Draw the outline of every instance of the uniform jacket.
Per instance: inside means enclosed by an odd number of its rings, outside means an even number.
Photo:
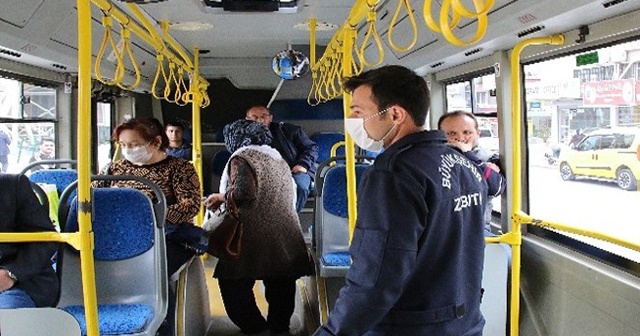
[[[304,132],[301,127],[291,124],[282,122],[276,123],[271,121],[269,128],[273,136],[271,147],[275,148],[282,156],[291,168],[296,165],[301,165],[307,169],[307,173],[314,179],[317,166],[318,148],[317,144],[310,139]]]
[[[485,322],[480,311],[481,287],[484,252],[483,213],[487,198],[487,185],[477,166],[446,144],[446,136],[440,131],[424,131],[406,136],[392,145],[378,156],[373,166],[364,175],[358,190],[358,217],[350,249],[353,262],[346,276],[346,281],[328,321],[315,335],[396,335],[400,336],[449,335],[480,335]]]
[[[58,298],[59,288],[58,279],[52,266],[52,258],[57,248],[57,243],[0,243],[0,268],[4,268],[15,274],[19,280],[14,286],[27,292],[35,302],[36,306],[53,306]],[[48,211],[38,201],[26,176],[9,174],[0,174],[0,232],[32,232],[55,231],[54,227],[48,216]]]

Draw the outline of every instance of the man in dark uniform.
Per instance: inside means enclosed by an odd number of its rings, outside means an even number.
[[[344,85],[345,90],[352,93],[350,118],[346,119],[346,127],[358,146],[368,150],[381,146],[385,149],[377,158],[372,168],[363,176],[358,189],[358,216],[350,250],[353,262],[346,276],[346,282],[327,322],[313,335],[401,335],[406,336],[439,335],[481,335],[485,321],[480,311],[482,273],[484,256],[483,215],[487,199],[487,185],[479,168],[457,150],[448,145],[446,136],[440,131],[425,131],[424,126],[429,106],[429,91],[424,80],[409,69],[399,66],[384,66],[348,79]]]
[[[296,194],[296,209],[299,213],[306,203],[315,174],[317,165],[318,147],[304,132],[301,127],[289,123],[279,122],[273,122],[273,117],[268,108],[261,106],[254,106],[247,110],[246,115],[246,119],[260,122],[266,125],[273,135],[271,146],[279,152],[291,168],[292,174],[297,187]]]
[[[57,300],[59,288],[58,279],[53,268],[51,259],[57,248],[57,243],[0,243],[0,309],[53,306]],[[54,227],[49,218],[48,211],[38,201],[26,176],[22,175],[0,174],[0,223],[0,232],[32,232],[55,231]]]

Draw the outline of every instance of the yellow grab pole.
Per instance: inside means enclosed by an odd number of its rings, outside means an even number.
[[[193,49],[194,59],[194,69],[191,83],[190,84],[190,90],[193,98],[191,103],[192,105],[192,162],[197,172],[200,186],[200,196],[203,197],[203,187],[202,152],[201,119],[201,102],[203,98],[199,89],[199,49]],[[204,214],[204,205],[201,203],[199,212],[196,219],[197,225],[202,225]]]
[[[509,187],[512,199],[512,213],[511,217],[512,225],[509,235],[513,237],[512,246],[512,266],[510,308],[510,336],[517,336],[519,327],[519,297],[521,266],[521,244],[522,240],[521,231],[522,220],[521,197],[522,192],[521,177],[521,155],[513,155],[512,164],[512,168],[509,173],[512,177],[513,185]],[[521,84],[520,55],[523,49],[529,45],[552,44],[558,45],[564,43],[564,35],[554,35],[549,37],[527,39],[516,44],[511,54],[511,79],[512,101],[511,112],[512,110],[512,134],[513,148],[521,149],[521,123],[522,119],[521,104]]]
[[[82,275],[82,281],[87,332],[88,336],[99,336],[97,309],[97,300],[95,278],[95,268],[93,254],[93,235],[91,224],[90,179],[90,163],[91,143],[91,100],[90,96],[91,84],[92,36],[92,22],[90,0],[77,0],[78,22],[78,108],[77,115],[78,119],[77,132],[78,188],[77,192],[79,215],[80,254]]]
[[[350,242],[355,228],[357,214],[357,204],[355,172],[355,156],[354,143],[352,138],[346,131],[345,126],[345,137],[346,143],[345,148],[348,206],[349,238]],[[342,78],[347,78],[353,75],[353,69],[351,65],[352,59],[352,51],[357,33],[355,27],[343,28],[344,40],[342,50],[343,55],[342,64]],[[351,94],[343,91],[344,117],[348,118],[350,114]]]

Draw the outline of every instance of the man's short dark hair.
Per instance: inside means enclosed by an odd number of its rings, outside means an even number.
[[[185,126],[183,122],[179,121],[170,121],[168,122],[167,122],[164,128],[166,130],[169,126],[176,127],[180,128],[184,133],[185,127]]]
[[[346,91],[351,92],[363,85],[370,86],[373,94],[372,98],[380,110],[387,108],[392,105],[396,104],[408,111],[416,126],[422,126],[425,124],[427,115],[430,105],[430,94],[425,80],[413,71],[405,67],[394,65],[390,65],[364,72],[359,75],[346,79],[343,86]]]
[[[441,125],[446,119],[454,117],[461,117],[466,116],[470,118],[474,121],[475,127],[478,130],[479,126],[476,116],[472,113],[460,110],[456,110],[456,111],[449,112],[444,114],[440,117],[438,121],[437,126],[439,130],[441,129]]]

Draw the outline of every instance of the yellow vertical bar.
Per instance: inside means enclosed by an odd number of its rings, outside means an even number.
[[[355,153],[353,139],[344,129],[346,143],[345,147],[346,161],[347,188],[348,202],[349,239],[350,242],[355,228],[357,213],[356,183],[355,172]],[[343,55],[342,60],[342,77],[346,78],[353,75],[352,61],[352,51],[356,34],[355,26],[343,29],[344,39],[342,50]],[[343,92],[343,101],[345,118],[348,118],[350,114],[351,94]]]
[[[522,190],[521,155],[513,155],[512,164],[512,168],[510,172],[513,183],[509,187],[512,198],[512,225],[510,233],[518,239],[512,243],[512,266],[510,308],[510,336],[517,336],[519,331],[519,297],[521,266],[521,245],[522,241],[521,230],[521,224],[518,219],[522,210]],[[522,124],[521,97],[521,85],[520,54],[525,47],[536,44],[564,44],[564,38],[561,34],[543,38],[533,38],[519,42],[514,48],[511,54],[511,79],[512,105],[511,109],[512,113],[512,134],[513,148],[521,149]]]
[[[91,84],[92,36],[91,29],[92,21],[91,17],[90,0],[77,0],[78,20],[78,111],[77,148],[78,170],[78,183],[79,233],[81,241],[80,253],[87,332],[88,336],[99,336],[97,309],[97,300],[95,278],[95,268],[93,256],[93,235],[91,224],[90,181],[91,135],[91,100],[90,96]]]
[[[312,17],[309,21],[310,37],[310,67],[312,70],[314,66],[316,61],[316,35],[317,19],[313,18]]]
[[[190,90],[193,96],[192,107],[192,156],[192,161],[198,175],[200,187],[200,196],[203,197],[203,182],[202,159],[202,147],[201,124],[201,110],[200,106],[203,98],[198,89],[200,81],[199,78],[199,49],[194,49],[193,52],[194,58],[193,62],[194,66],[193,74],[190,86]],[[204,214],[204,205],[201,203],[199,212],[196,218],[196,224],[202,225]]]

